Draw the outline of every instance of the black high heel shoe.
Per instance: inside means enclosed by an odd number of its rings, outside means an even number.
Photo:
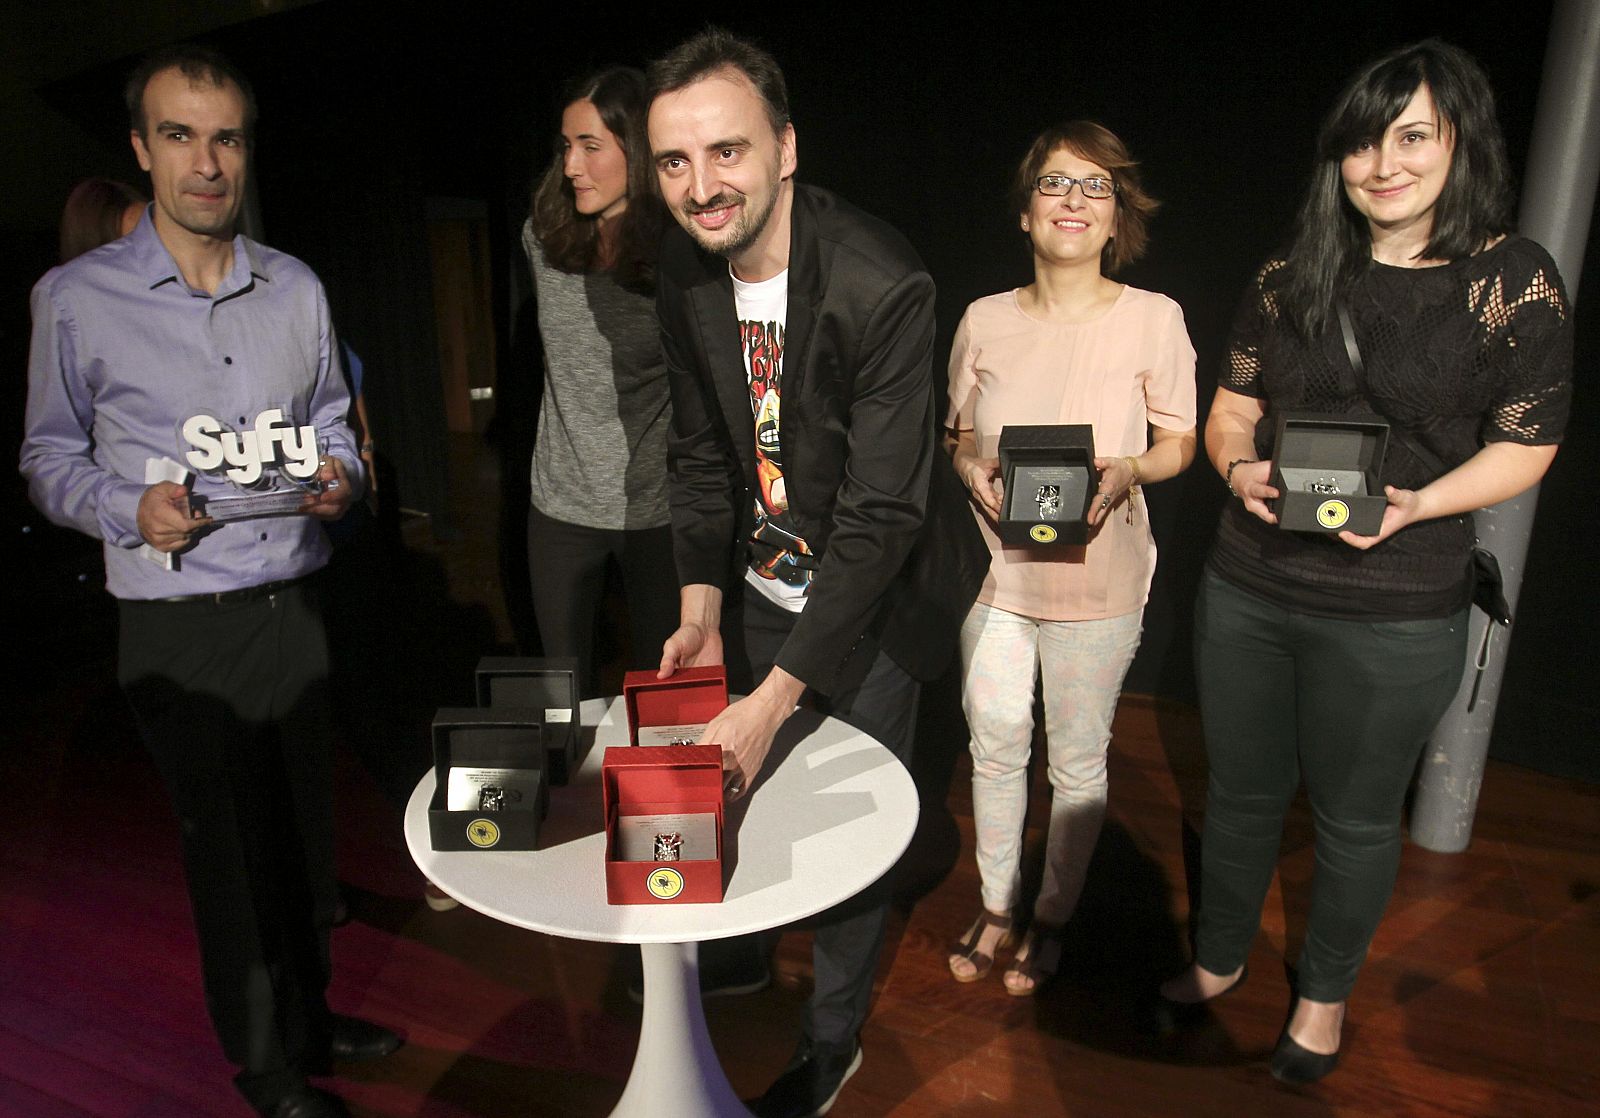
[[[1294,1041],[1285,1031],[1280,1037],[1271,1057],[1270,1066],[1271,1073],[1278,1081],[1291,1086],[1304,1085],[1316,1082],[1334,1070],[1339,1062],[1340,1051],[1329,1054],[1314,1053]]]
[[[1327,1054],[1312,1052],[1293,1040],[1286,1024],[1274,1050],[1269,1064],[1271,1073],[1277,1080],[1287,1085],[1296,1086],[1314,1083],[1332,1072],[1338,1065],[1342,1048],[1342,1032],[1345,1012],[1341,1009],[1340,1023],[1341,1049]]]
[[[1180,1002],[1161,994],[1159,988],[1146,1001],[1139,1014],[1140,1024],[1144,1032],[1163,1036],[1200,1023],[1209,1016],[1209,1007],[1218,999],[1234,991],[1244,983],[1249,974],[1247,964],[1229,985],[1209,998],[1195,1002]]]

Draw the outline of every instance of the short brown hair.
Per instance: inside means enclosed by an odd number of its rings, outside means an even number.
[[[1037,181],[1051,155],[1058,150],[1065,149],[1108,170],[1116,184],[1115,204],[1117,219],[1117,233],[1102,250],[1102,269],[1107,272],[1114,272],[1140,259],[1148,245],[1148,225],[1161,203],[1143,189],[1137,162],[1121,139],[1103,125],[1089,120],[1073,120],[1046,130],[1035,139],[1018,167],[1012,188],[1013,211],[1020,215],[1028,212]]]
[[[257,108],[253,88],[240,70],[218,51],[199,44],[181,43],[156,49],[143,57],[125,85],[124,98],[129,117],[131,130],[145,138],[148,124],[143,117],[143,95],[151,79],[167,69],[178,69],[192,85],[207,85],[222,88],[230,84],[237,88],[244,102],[244,123],[246,136],[253,138],[257,115]]]

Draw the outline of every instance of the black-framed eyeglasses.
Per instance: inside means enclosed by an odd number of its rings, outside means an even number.
[[[1035,188],[1043,195],[1060,197],[1067,196],[1075,185],[1079,187],[1084,197],[1089,199],[1102,200],[1112,198],[1118,187],[1112,178],[1101,176],[1092,176],[1077,178],[1060,175],[1044,175],[1035,180]]]

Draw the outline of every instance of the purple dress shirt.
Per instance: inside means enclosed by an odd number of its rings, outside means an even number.
[[[363,468],[346,418],[351,400],[335,359],[337,348],[324,291],[316,276],[299,260],[236,235],[232,271],[214,295],[189,288],[146,214],[131,234],[49,271],[34,287],[26,430],[19,461],[33,501],[51,520],[103,540],[109,592],[121,599],[154,599],[238,589],[312,573],[326,563],[330,547],[320,520],[297,514],[223,523],[203,536],[169,570],[141,554],[137,515],[149,458],[168,458],[190,470],[194,494],[214,499],[250,492],[221,471],[198,473],[187,456],[198,448],[182,433],[186,420],[206,414],[234,433],[254,431],[261,416],[276,409],[287,427],[314,426],[323,453],[340,458],[359,494]]]

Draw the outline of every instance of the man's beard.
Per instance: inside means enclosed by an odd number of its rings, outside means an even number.
[[[723,192],[704,204],[685,202],[681,208],[684,218],[683,225],[694,240],[705,250],[727,258],[738,254],[751,246],[761,235],[775,208],[778,192],[776,188],[769,195],[764,209],[758,213],[751,211],[748,196],[735,192]],[[704,229],[693,221],[693,215],[732,206],[740,206],[739,215],[731,226],[714,234]]]

